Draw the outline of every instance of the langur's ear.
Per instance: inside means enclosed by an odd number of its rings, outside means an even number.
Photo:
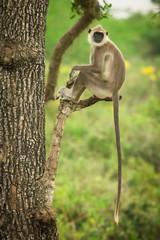
[[[110,33],[106,32],[106,36],[107,35]]]
[[[88,32],[89,34],[91,31],[91,29],[89,29]]]

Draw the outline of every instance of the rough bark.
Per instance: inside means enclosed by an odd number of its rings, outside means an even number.
[[[49,70],[46,88],[46,92],[45,96],[46,102],[50,100],[54,100],[55,98],[55,87],[56,87],[59,70],[59,67],[62,60],[62,58],[65,52],[71,45],[75,39],[79,36],[82,31],[88,27],[88,26],[92,21],[100,16],[100,8],[99,4],[97,0],[77,0],[77,4],[81,5],[81,6],[84,10],[84,12],[80,18],[78,20],[62,37],[57,44],[52,54],[51,61],[50,60]]]
[[[37,183],[44,173],[46,159],[45,152],[45,92],[44,77],[45,73],[44,58],[45,29],[48,0],[1,0],[0,5],[0,66],[0,202],[0,239],[5,240],[30,239],[58,239],[56,225],[55,216],[51,219],[42,221],[43,213],[39,207],[35,214],[36,207],[41,201],[37,193]]]

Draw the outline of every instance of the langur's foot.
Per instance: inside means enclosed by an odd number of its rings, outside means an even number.
[[[60,96],[62,99],[62,100],[66,100],[76,102],[76,101],[77,100],[73,99],[72,94],[72,90],[66,87],[62,87],[58,90],[58,94],[56,98],[57,100]]]

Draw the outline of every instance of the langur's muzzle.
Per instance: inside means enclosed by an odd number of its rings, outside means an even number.
[[[93,35],[94,40],[96,43],[100,43],[102,40],[104,36],[104,34],[100,32],[95,32]]]

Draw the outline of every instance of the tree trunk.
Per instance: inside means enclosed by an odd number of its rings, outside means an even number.
[[[44,79],[45,73],[44,56],[46,18],[48,0],[1,0],[0,5],[0,169],[0,204],[1,208],[0,227],[0,239],[4,240],[33,239],[58,239],[56,225],[56,221],[52,221],[52,224],[45,223],[35,218],[33,213],[37,203],[37,198],[35,190],[37,181],[41,178],[44,172],[46,160],[45,139],[45,90]]]

